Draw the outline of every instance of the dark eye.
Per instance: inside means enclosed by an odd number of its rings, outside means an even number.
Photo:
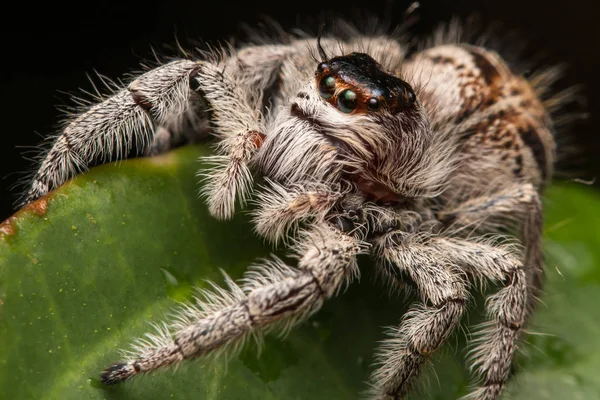
[[[342,91],[338,97],[338,107],[342,112],[347,113],[351,113],[357,106],[357,97],[356,93],[349,89]]]
[[[323,62],[321,63],[319,63],[317,67],[317,72],[319,73],[323,73],[329,67],[327,63]]]
[[[332,76],[326,76],[321,79],[319,83],[318,88],[320,94],[322,98],[327,99],[331,98],[333,95],[335,91],[336,83],[335,78]]]
[[[416,99],[416,95],[415,94],[411,88],[405,88],[403,93],[400,95],[399,102],[401,104],[403,108],[407,108],[411,106],[415,103]]]
[[[370,98],[367,102],[367,106],[369,110],[374,111],[378,109],[379,109],[379,100],[376,98]]]

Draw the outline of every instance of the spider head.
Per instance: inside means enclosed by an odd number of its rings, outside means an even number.
[[[338,57],[319,63],[315,74],[316,80],[316,88],[321,98],[345,114],[371,113],[385,111],[389,113],[398,113],[415,106],[416,96],[409,84],[401,79],[384,71],[380,64],[367,54],[361,53],[352,53],[348,55]]]
[[[266,138],[262,150],[261,165],[266,175],[273,180],[298,182],[312,179],[331,182],[343,180],[353,184],[368,197],[383,201],[403,201],[408,197],[420,196],[433,191],[431,181],[439,181],[437,156],[431,156],[432,152],[439,152],[426,112],[409,83],[386,70],[369,55],[362,53],[351,53],[318,62],[312,76],[306,76],[305,83],[296,87],[296,94],[278,115],[275,132]]]

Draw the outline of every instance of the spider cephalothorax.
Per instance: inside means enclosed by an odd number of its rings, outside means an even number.
[[[367,54],[361,53],[352,53],[348,55],[336,57],[318,64],[316,75],[317,85],[320,96],[342,112],[347,113],[386,112],[392,114],[408,110],[415,105],[416,96],[409,84],[398,77],[383,70],[383,67]]]
[[[542,278],[540,189],[549,179],[555,152],[551,117],[539,98],[557,76],[554,72],[540,72],[531,82],[514,74],[496,53],[485,48],[455,43],[455,35],[436,35],[437,41],[407,58],[404,45],[396,38],[383,35],[364,36],[353,30],[348,40],[287,38],[287,43],[247,46],[197,60],[177,60],[147,72],[111,97],[83,111],[67,125],[41,163],[26,200],[35,199],[95,162],[122,158],[134,143],[152,143],[147,152],[161,151],[184,138],[195,138],[209,130],[217,139],[215,155],[207,158],[213,167],[199,172],[205,181],[202,193],[213,216],[223,219],[233,216],[237,199],[241,207],[252,194],[256,203],[253,220],[256,233],[275,243],[285,242],[299,262],[292,268],[276,258],[254,267],[239,286],[228,279],[229,291],[205,292],[205,298],[182,308],[173,323],[138,344],[125,360],[108,367],[100,378],[108,386],[189,358],[204,356],[276,327],[285,330],[312,314],[358,275],[357,255],[368,252],[390,284],[400,286],[400,278],[413,282],[420,301],[403,319],[392,336],[383,342],[371,384],[374,399],[398,399],[406,395],[423,365],[460,323],[472,284],[492,281],[501,287],[486,303],[489,321],[477,333],[470,363],[479,379],[468,399],[497,400],[509,375],[518,340],[539,294]],[[517,247],[504,239],[510,230],[523,244]],[[254,174],[263,177],[264,184],[252,192]]]
[[[320,62],[316,67],[314,88],[304,87],[290,104],[289,115],[298,119],[285,120],[294,124],[303,124],[307,127],[299,132],[285,126],[269,135],[258,157],[266,160],[260,163],[267,176],[278,180],[293,181],[305,179],[309,176],[318,180],[334,181],[343,178],[353,182],[372,200],[394,201],[420,194],[424,190],[432,190],[437,186],[422,180],[428,169],[449,170],[446,151],[440,152],[439,144],[448,139],[441,135],[436,138],[439,143],[432,143],[433,137],[425,110],[417,100],[414,90],[407,82],[388,72],[368,54],[357,52]]]

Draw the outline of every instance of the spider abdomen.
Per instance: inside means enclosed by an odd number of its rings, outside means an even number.
[[[447,196],[456,199],[458,191],[468,196],[482,194],[506,184],[517,181],[530,183],[540,189],[551,179],[555,152],[552,122],[531,84],[523,77],[515,75],[501,58],[496,53],[483,48],[469,45],[442,45],[426,50],[415,57],[405,66],[406,73],[413,76],[420,100],[428,110],[434,131],[452,129],[452,135],[456,136],[456,148],[459,165],[449,178]]]

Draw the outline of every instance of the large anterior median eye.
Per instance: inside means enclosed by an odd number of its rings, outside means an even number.
[[[324,76],[319,82],[318,89],[320,94],[322,98],[327,99],[331,98],[335,92],[336,82],[335,78],[332,76]]]
[[[342,91],[338,97],[338,107],[342,112],[346,113],[350,113],[355,110],[358,104],[357,94],[353,91],[349,89]]]

